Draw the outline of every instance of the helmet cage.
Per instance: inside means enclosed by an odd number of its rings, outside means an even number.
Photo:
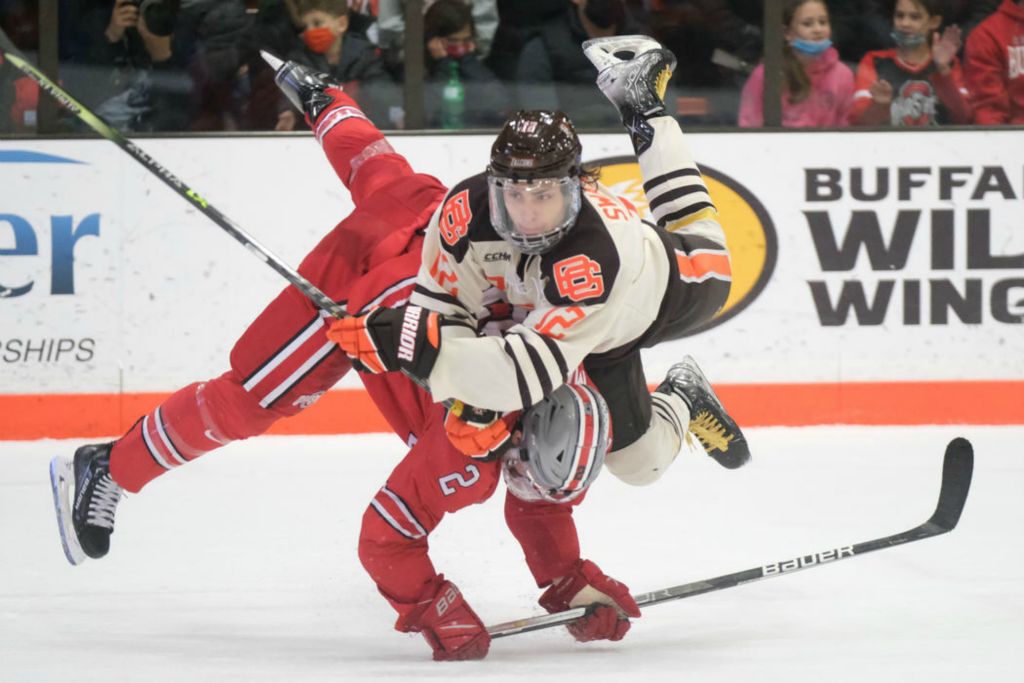
[[[519,181],[493,175],[488,177],[489,200],[491,221],[496,232],[505,240],[526,254],[542,254],[553,248],[573,227],[579,215],[581,204],[580,181],[578,177],[565,177],[554,180],[562,196],[564,209],[560,218],[544,232],[537,234],[528,234],[518,226],[510,213],[506,203],[506,189],[512,185],[525,184],[524,190],[528,191],[533,181]]]

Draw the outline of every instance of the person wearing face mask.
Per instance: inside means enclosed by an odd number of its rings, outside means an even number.
[[[606,102],[592,86],[597,73],[594,67],[583,55],[578,46],[585,40],[642,32],[633,25],[622,0],[566,0],[565,11],[544,23],[533,37],[524,44],[516,69],[515,79],[518,105],[523,108],[567,111],[578,127],[611,127],[619,124],[614,111],[608,109]]]
[[[782,126],[791,127],[847,126],[853,92],[853,72],[839,61],[838,53],[832,45],[828,8],[822,0],[790,0],[783,10],[784,34],[787,43],[784,49],[784,73],[785,91],[782,102]],[[759,127],[763,125],[764,64],[760,64],[754,71],[742,90],[738,124],[742,127]]]
[[[442,90],[454,73],[465,88],[464,128],[497,127],[503,123],[509,112],[509,100],[504,87],[493,73],[483,62],[478,53],[475,25],[471,7],[462,0],[438,0],[430,4],[424,16],[425,58],[429,82],[426,91],[426,123],[429,128],[441,127],[441,110]]]
[[[896,44],[895,48],[867,52],[857,68],[851,123],[861,125],[928,126],[946,124],[965,124],[971,121],[972,108],[960,65],[956,55],[961,45],[961,29],[953,24],[938,32],[943,20],[939,0],[897,0],[894,7],[892,39]]]
[[[303,29],[300,35],[302,45],[295,48],[289,55],[289,59],[328,75],[344,85],[346,90],[360,105],[363,110],[375,124],[382,128],[391,128],[398,118],[391,116],[391,110],[401,103],[401,93],[387,73],[376,47],[363,36],[349,33],[349,8],[347,0],[299,0],[295,5]],[[283,98],[280,104],[276,131],[293,131],[302,116]]]

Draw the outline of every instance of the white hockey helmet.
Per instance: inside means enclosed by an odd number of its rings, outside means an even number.
[[[523,434],[519,447],[510,449],[503,456],[503,476],[510,492],[521,500],[566,503],[576,498],[590,486],[601,471],[610,442],[610,415],[606,402],[595,388],[581,384],[566,384],[526,411],[521,421]]]

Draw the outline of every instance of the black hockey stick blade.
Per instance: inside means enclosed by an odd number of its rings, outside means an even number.
[[[945,451],[939,499],[934,513],[925,523],[904,532],[847,546],[832,547],[812,554],[792,558],[729,574],[671,587],[634,596],[638,605],[644,607],[695,596],[793,572],[814,567],[946,533],[955,528],[964,507],[969,490],[973,471],[973,448],[967,439],[958,436],[948,444]],[[488,632],[493,639],[543,629],[573,622],[586,614],[586,607],[507,622],[488,627]]]
[[[37,83],[40,88],[95,132],[118,146],[226,232],[242,244],[253,254],[298,289],[317,306],[335,317],[341,318],[346,315],[345,310],[294,269],[272,253],[245,230],[223,214],[198,193],[187,185],[117,130],[75,99],[27,61],[1,29],[0,32],[0,56]]]

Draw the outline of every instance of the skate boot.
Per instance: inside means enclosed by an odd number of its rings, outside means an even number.
[[[324,91],[330,88],[342,89],[342,85],[336,81],[329,75],[292,61],[285,61],[262,49],[261,56],[275,72],[274,80],[279,88],[296,108],[306,114],[310,125],[314,125],[321,113],[334,102],[334,98]]]
[[[712,389],[707,379],[692,357],[686,355],[682,361],[672,366],[657,391],[664,393],[676,393],[690,408],[689,432],[699,440],[705,451],[721,465],[730,469],[739,468],[748,462],[750,453],[746,440],[740,429],[727,413]]]
[[[114,519],[118,503],[124,491],[112,478],[109,471],[109,462],[112,443],[82,446],[76,450],[73,460],[56,456],[51,462],[50,471],[55,507],[65,555],[72,565],[82,564],[86,557],[97,559],[107,554],[114,525]]]
[[[634,35],[593,39],[583,42],[584,55],[598,68],[597,85],[619,112],[623,123],[629,132],[638,154],[646,150],[654,134],[647,119],[666,114],[664,100],[666,88],[677,62],[672,52],[664,48],[656,41],[646,36]],[[629,52],[633,56],[627,60],[615,55]]]

